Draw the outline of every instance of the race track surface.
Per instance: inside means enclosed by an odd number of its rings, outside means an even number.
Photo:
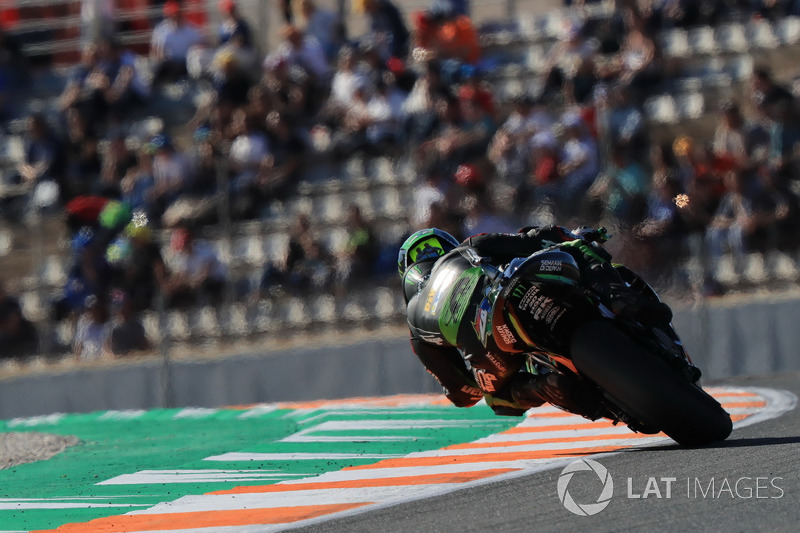
[[[607,508],[592,516],[578,516],[566,510],[557,494],[560,467],[419,501],[411,502],[341,519],[315,524],[299,531],[329,532],[406,531],[580,531],[718,531],[725,532],[754,531],[797,532],[800,515],[800,413],[795,407],[778,417],[734,430],[728,440],[715,446],[698,449],[684,449],[667,439],[663,445],[635,448],[620,453],[590,457],[605,466],[614,481],[614,492]],[[800,373],[768,378],[746,378],[725,381],[725,386],[763,387],[788,391],[800,396]],[[601,493],[596,476],[587,483],[594,499]],[[654,478],[648,498],[642,498],[650,478]],[[672,489],[669,499],[665,491],[669,483]],[[671,483],[660,478],[675,478]],[[652,489],[655,482],[659,495]]]
[[[484,404],[468,409],[453,408],[440,396],[429,395],[230,407],[222,409],[183,409],[56,415],[0,422],[7,431],[37,431],[75,435],[81,442],[49,460],[0,470],[0,531],[118,532],[157,531],[244,533],[304,528],[309,531],[510,531],[621,530],[747,530],[796,531],[798,482],[798,413],[794,409],[800,374],[765,379],[732,381],[708,389],[731,413],[736,425],[730,440],[709,449],[681,449],[666,437],[641,435],[603,421],[591,422],[545,405],[522,418],[496,417]]]

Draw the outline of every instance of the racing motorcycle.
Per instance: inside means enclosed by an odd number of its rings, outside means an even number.
[[[528,356],[528,370],[539,373],[551,371],[575,376],[586,386],[596,391],[604,406],[606,417],[617,423],[624,423],[634,431],[649,434],[663,432],[681,445],[698,446],[727,438],[732,430],[731,417],[718,402],[701,388],[701,372],[693,363],[670,322],[654,325],[616,314],[603,303],[601,297],[582,281],[579,267],[572,255],[563,249],[576,243],[561,243],[524,258],[513,259],[504,269],[481,265],[495,281],[481,306],[487,317],[493,335],[500,349]],[[655,291],[638,275],[621,265],[614,265],[627,286],[645,298],[661,301]],[[580,241],[582,246],[597,247],[608,238],[602,227]]]

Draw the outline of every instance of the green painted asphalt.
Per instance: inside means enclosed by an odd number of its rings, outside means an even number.
[[[0,431],[32,431],[76,436],[81,443],[46,461],[20,465],[0,471],[0,531],[50,529],[65,524],[124,513],[188,495],[194,495],[246,485],[264,485],[378,461],[376,454],[401,455],[474,440],[506,429],[518,423],[520,419],[496,417],[485,405],[464,409],[440,405],[348,409],[332,405],[322,409],[246,409],[199,410],[163,409],[144,412],[104,412],[18,419],[0,422]],[[278,475],[295,476],[233,481],[172,483],[97,484],[119,476],[134,474],[144,470],[199,470],[274,471]],[[326,458],[307,460],[208,461],[203,459],[231,452],[255,453],[372,454],[370,458]],[[299,442],[277,442],[300,431],[303,439]],[[426,420],[444,427],[426,428],[412,426]],[[370,421],[350,429],[336,422]],[[371,423],[393,426],[389,429],[367,429]],[[404,440],[369,440],[373,437],[400,438]],[[334,442],[322,437],[339,437]]]

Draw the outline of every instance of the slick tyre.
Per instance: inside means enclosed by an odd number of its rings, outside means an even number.
[[[581,374],[599,386],[623,409],[648,426],[658,428],[678,443],[685,446],[702,446],[727,438],[733,429],[730,416],[717,401],[697,386],[690,383],[629,338],[609,322],[595,321],[580,326],[573,337],[571,344],[572,361]]]

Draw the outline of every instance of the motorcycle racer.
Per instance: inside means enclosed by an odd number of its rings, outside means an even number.
[[[434,228],[417,231],[404,242],[398,254],[398,269],[402,279],[413,352],[444,388],[447,398],[458,407],[469,407],[484,397],[496,414],[521,416],[527,409],[539,406],[546,402],[591,419],[603,417],[603,409],[595,391],[585,387],[575,378],[556,372],[543,372],[525,367],[526,357],[506,349],[518,333],[507,325],[492,326],[488,317],[491,304],[488,297],[499,282],[501,270],[516,258],[522,258],[557,245],[568,254],[567,261],[573,265],[576,277],[598,294],[611,312],[653,324],[671,321],[671,310],[661,302],[645,299],[627,286],[611,263],[611,255],[599,244],[606,239],[605,229],[595,230],[584,228],[572,232],[558,225],[539,228],[523,228],[516,234],[482,234],[471,237],[460,243],[447,232]]]

